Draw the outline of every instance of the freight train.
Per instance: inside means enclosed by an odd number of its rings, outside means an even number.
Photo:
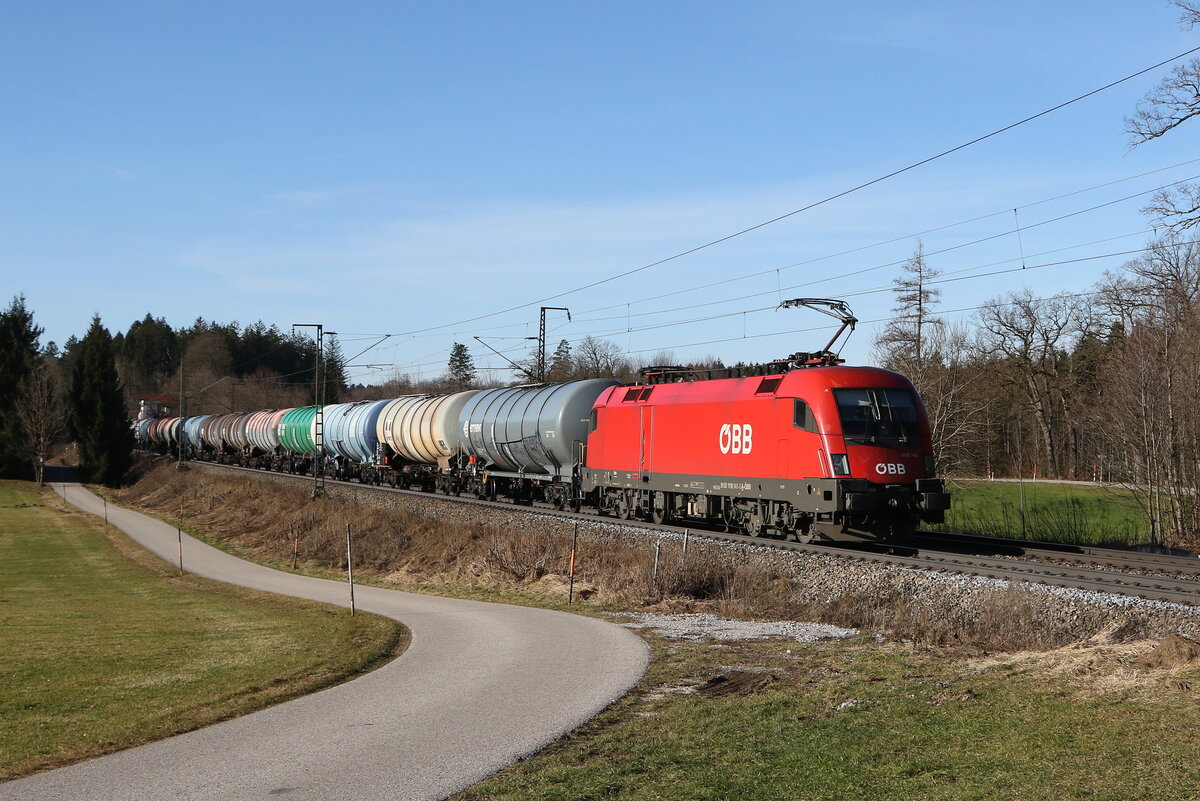
[[[862,538],[886,540],[902,537],[920,523],[941,522],[950,502],[942,479],[936,477],[927,416],[914,386],[903,375],[873,367],[850,367],[826,351],[770,364],[753,375],[723,377],[677,368],[649,368],[635,385],[592,379],[255,412],[138,421],[135,435],[145,448],[197,458],[294,473],[318,470],[331,477],[493,499],[503,496],[521,505],[544,500],[559,509],[590,507],[603,516],[719,526],[727,531],[800,540]]]

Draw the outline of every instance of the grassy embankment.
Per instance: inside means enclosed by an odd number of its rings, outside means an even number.
[[[0,780],[16,777],[197,728],[341,682],[392,657],[406,642],[406,631],[392,621],[371,615],[351,616],[331,607],[232,587],[176,572],[91,516],[65,509],[48,490],[40,494],[27,484],[0,481],[0,563],[5,567],[0,593]]]
[[[864,636],[848,642],[819,644],[678,642],[648,636],[655,653],[648,675],[628,697],[568,738],[462,794],[461,801],[489,799],[912,799],[1195,799],[1200,780],[1193,733],[1200,724],[1200,661],[1138,662],[1149,643],[1084,644],[1057,648],[1062,636],[1023,616],[1020,593],[999,596],[973,628],[946,631],[943,615],[920,615],[900,598],[855,599],[823,608],[786,603],[787,579],[707,561],[697,545],[688,571],[678,571],[673,550],[657,587],[646,580],[652,551],[590,541],[585,546],[587,613],[635,609],[709,611],[732,616],[809,619],[854,623],[892,635],[889,643]],[[502,530],[467,521],[453,527],[401,512],[354,506],[332,498],[307,503],[307,491],[195,470],[185,478],[166,470],[152,473],[126,495],[128,501],[169,516],[185,497],[192,527],[262,562],[287,563],[294,534],[301,537],[301,570],[328,575],[343,567],[339,531],[351,519],[363,537],[356,577],[390,586],[561,608],[563,539],[525,530]]]
[[[1145,516],[1129,492],[1121,489],[1075,484],[1059,484],[1043,482],[1023,482],[955,481],[949,485],[953,498],[944,528],[954,532],[992,536],[1031,539],[1080,545],[1135,545],[1149,541]]]

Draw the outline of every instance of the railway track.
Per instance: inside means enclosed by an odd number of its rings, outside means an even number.
[[[1098,592],[1200,607],[1200,559],[1047,543],[1039,543],[936,532],[920,532],[912,545],[891,545],[861,542],[805,544],[769,538],[756,538],[701,529],[689,529],[698,538],[744,546],[767,547],[791,552],[836,555],[841,558],[935,572]],[[585,522],[608,522],[646,530],[648,535],[682,534],[686,527],[560,511],[548,505],[518,506],[510,503],[325,479],[325,485],[394,493],[461,504],[514,511]],[[194,462],[198,465],[312,483],[311,477],[208,462]]]
[[[1181,578],[1193,577],[1200,581],[1200,557],[1147,553],[1114,548],[991,537],[932,531],[917,532],[917,540],[942,548],[960,547],[977,552],[993,551],[997,555],[1006,555],[1048,562],[1076,564],[1099,568],[1110,568],[1133,573],[1174,575]]]

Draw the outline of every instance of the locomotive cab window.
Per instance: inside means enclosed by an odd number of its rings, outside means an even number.
[[[594,407],[591,411],[589,425],[589,433],[596,431],[598,426],[598,410]]]
[[[793,423],[796,428],[806,431],[816,433],[817,429],[814,416],[811,407],[803,399],[795,399],[794,404],[794,418]]]
[[[834,390],[844,435],[847,442],[855,444],[878,444],[895,445],[919,439],[921,432],[914,397],[910,391],[899,389],[844,388]]]

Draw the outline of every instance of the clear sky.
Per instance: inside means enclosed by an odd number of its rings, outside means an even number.
[[[83,334],[94,312],[115,332],[149,312],[179,327],[195,320],[322,324],[340,334],[347,357],[393,333],[355,361],[354,380],[379,381],[396,369],[425,377],[444,371],[451,342],[467,342],[479,366],[500,365],[472,336],[503,350],[527,348],[540,305],[571,307],[573,321],[551,314],[549,345],[599,334],[644,357],[669,349],[678,361],[705,355],[757,362],[824,345],[826,318],[805,310],[770,311],[782,297],[846,297],[863,322],[843,355],[867,362],[876,325],[893,303],[886,287],[922,238],[932,267],[964,277],[1027,263],[1027,271],[945,283],[942,308],[965,309],[1026,285],[1038,296],[1083,289],[1130,256],[1091,257],[1139,249],[1149,237],[1141,192],[1200,175],[1199,123],[1131,151],[1122,123],[1167,67],[898,177],[704,250],[585,290],[548,298],[638,268],[818,201],[1056,105],[1200,44],[1200,32],[1180,31],[1177,10],[1164,2],[546,2],[10,2],[0,3],[0,290],[25,295],[49,341]]]

